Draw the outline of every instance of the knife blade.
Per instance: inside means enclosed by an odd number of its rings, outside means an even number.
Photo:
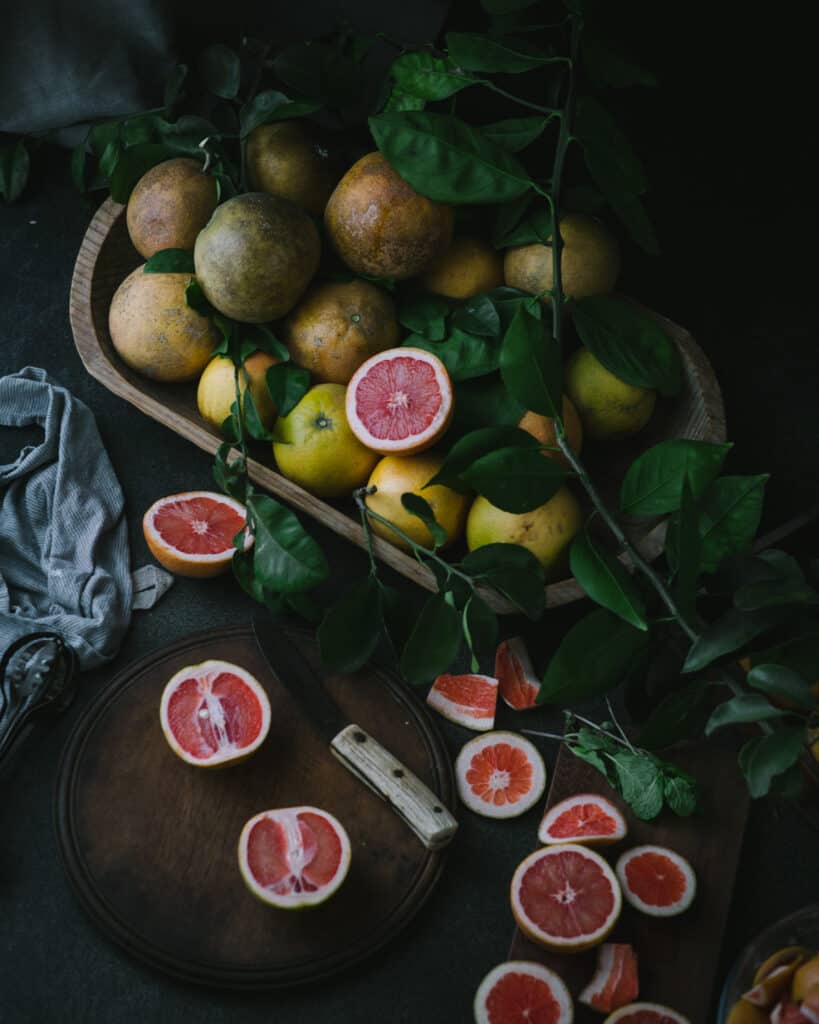
[[[389,804],[430,850],[441,849],[451,841],[459,824],[436,795],[421,780],[362,728],[348,720],[324,688],[318,675],[287,636],[273,627],[265,616],[258,614],[253,619],[254,635],[273,677],[289,692],[305,715],[328,744],[333,755],[352,773]]]

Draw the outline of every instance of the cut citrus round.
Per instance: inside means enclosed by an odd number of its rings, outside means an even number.
[[[578,997],[579,1001],[606,1014],[632,1002],[639,996],[638,963],[636,955],[630,945],[619,943],[604,943],[598,950],[596,970],[590,982]]]
[[[168,496],[157,500],[146,512],[143,518],[143,531],[147,545],[158,562],[174,574],[197,578],[213,577],[226,571],[230,565],[235,549],[233,539],[246,525],[246,509],[237,501],[220,493],[205,491],[193,491]],[[248,530],[245,536],[245,551],[252,545],[253,539]]]
[[[605,1019],[604,1024],[690,1024],[690,1021],[678,1012],[659,1004],[644,1002],[630,1004],[617,1010]]]
[[[541,797],[545,788],[546,771],[542,756],[532,743],[520,736],[510,732],[496,731],[470,740],[463,747],[457,757],[455,767],[457,786],[461,800],[468,808],[481,815],[492,818],[511,818],[527,812]]]
[[[259,747],[266,737],[270,727],[271,711],[267,694],[259,682],[245,669],[226,661],[209,660],[197,665],[186,667],[176,672],[165,686],[160,703],[160,722],[166,740],[177,755],[190,764],[207,767],[228,765],[244,759]]]
[[[495,678],[477,674],[453,675],[445,674],[436,678],[427,696],[427,704],[451,721],[476,731],[486,732],[493,728],[497,701],[498,684]]]
[[[361,365],[352,377],[347,387],[346,408],[347,419],[354,434],[367,448],[384,453],[412,454],[429,447],[442,435],[449,423],[453,407],[452,385],[444,364],[434,355],[419,348],[401,347],[387,350],[371,357]]]
[[[636,847],[622,854],[615,866],[626,900],[638,910],[651,916],[660,917],[674,916],[686,910],[692,904],[696,891],[696,877],[690,865],[683,857],[668,849],[660,846],[645,845]]]
[[[351,858],[351,846],[346,830],[334,816],[316,807],[300,806],[264,811],[254,816],[244,825],[239,841],[238,856],[240,869],[245,882],[252,893],[264,902],[283,909],[298,909],[323,903],[335,893],[346,878]]]
[[[533,941],[553,950],[564,952],[579,951],[601,943],[607,936],[619,918],[622,901],[620,887],[612,869],[599,854],[581,845],[567,844],[546,847],[528,856],[516,869],[511,886],[511,907],[518,926]]]
[[[564,983],[556,973],[537,963],[522,961],[510,961],[494,967],[485,977],[477,990],[474,1002],[474,1016],[476,1024],[573,1024],[573,1011],[571,997]]]
[[[498,680],[500,695],[507,705],[515,710],[522,710],[534,707],[541,683],[534,671],[527,649],[522,638],[514,637],[501,642],[496,651],[495,664],[495,674]]]
[[[625,819],[618,809],[607,799],[597,794],[579,794],[565,799],[547,810],[541,822],[538,832],[539,841],[547,845],[562,843],[578,843],[603,845],[623,839],[627,831]]]

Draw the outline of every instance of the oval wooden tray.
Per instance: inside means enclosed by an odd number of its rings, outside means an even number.
[[[77,350],[88,372],[111,391],[208,452],[215,453],[222,441],[218,432],[200,418],[195,401],[196,385],[162,385],[140,376],[121,361],[114,350],[108,329],[108,308],[117,285],[142,261],[128,238],[123,206],[109,198],[103,202],[91,221],[80,248],[73,273],[70,295],[70,320]],[[685,380],[684,392],[673,400],[660,401],[649,425],[635,440],[594,452],[587,450],[583,455],[604,497],[613,500],[628,464],[642,451],[661,440],[675,436],[717,442],[725,440],[725,422],[721,394],[709,361],[686,329],[656,315],[678,347],[683,360]],[[248,460],[249,475],[253,481],[362,548],[366,545],[364,533],[350,503],[321,501],[277,472],[269,445],[256,445],[253,457]],[[427,590],[438,590],[434,575],[418,561],[382,539],[374,538],[375,554],[386,563]],[[646,558],[654,559],[662,549],[665,527],[663,520],[623,522],[626,529]],[[546,586],[547,605],[562,605],[586,596],[572,577]],[[513,610],[507,602],[491,593],[486,598],[501,613]]]

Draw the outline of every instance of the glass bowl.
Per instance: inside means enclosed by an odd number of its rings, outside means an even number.
[[[788,946],[802,945],[819,953],[819,904],[813,904],[793,913],[772,925],[755,938],[742,952],[731,969],[724,985],[719,1005],[718,1024],[725,1024],[731,1009],[741,996],[753,986],[754,974],[761,963],[778,950]]]

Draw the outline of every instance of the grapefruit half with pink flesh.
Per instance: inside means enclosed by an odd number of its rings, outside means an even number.
[[[644,845],[632,849],[621,855],[615,867],[626,899],[636,909],[650,916],[661,917],[673,916],[684,912],[692,903],[696,893],[696,877],[690,864],[674,851],[660,846]]]
[[[659,1004],[644,1002],[630,1004],[617,1010],[606,1019],[604,1024],[690,1024],[689,1020],[678,1012]]]
[[[235,550],[234,537],[246,526],[246,511],[243,505],[228,496],[208,491],[193,491],[167,496],[156,501],[145,513],[143,519],[143,531],[148,548],[160,564],[174,574],[197,578],[207,578],[221,574],[229,568]],[[247,530],[244,540],[245,551],[253,544],[253,536]]]
[[[541,822],[538,832],[538,838],[543,844],[570,843],[584,843],[592,845],[603,845],[623,839],[627,832],[626,822],[620,811],[607,799],[597,794],[579,794],[565,799],[547,810]]]
[[[426,698],[428,705],[453,722],[475,731],[488,731],[493,728],[497,702],[498,683],[495,678],[477,674],[451,675],[444,674],[436,678]]]
[[[246,823],[240,836],[238,853],[240,869],[245,882],[252,893],[265,903],[284,909],[298,909],[323,903],[335,893],[346,878],[351,860],[351,846],[346,830],[334,816],[312,805],[262,811]]]
[[[371,449],[386,454],[413,454],[430,447],[447,429],[453,410],[452,384],[444,364],[433,354],[417,348],[401,347],[386,350],[371,357],[360,366],[349,382],[346,394],[346,414],[350,428],[362,444]]]
[[[232,663],[218,660],[208,660],[198,665],[186,667],[175,673],[165,686],[160,703],[160,722],[165,737],[172,750],[187,763],[206,767],[223,766],[243,760],[259,747],[266,737],[270,727],[271,711],[267,695],[258,680],[246,670]]]
[[[579,996],[579,1001],[599,1011],[607,1013],[633,1002],[639,996],[638,965],[637,956],[630,945],[619,943],[604,943],[598,950],[597,963],[595,973],[589,983]]]
[[[513,877],[511,888],[511,905],[518,927],[533,941],[556,951],[575,952],[597,945],[605,939],[619,918],[622,902],[620,887],[614,873],[606,861],[594,851],[576,843],[546,847],[528,856],[518,867]]]
[[[541,683],[534,671],[527,649],[522,638],[516,637],[501,642],[496,651],[495,666],[495,674],[498,680],[500,695],[507,705],[515,710],[524,710],[534,707]]]
[[[493,818],[511,818],[527,812],[542,797],[546,781],[546,769],[541,755],[531,742],[513,733],[497,731],[473,738],[463,746],[456,760],[455,769],[458,792],[463,803],[471,810],[483,816]]]
[[[474,1002],[474,1016],[476,1024],[573,1024],[573,1011],[571,997],[564,983],[556,973],[537,963],[522,961],[510,961],[494,967],[482,981],[477,991]]]

